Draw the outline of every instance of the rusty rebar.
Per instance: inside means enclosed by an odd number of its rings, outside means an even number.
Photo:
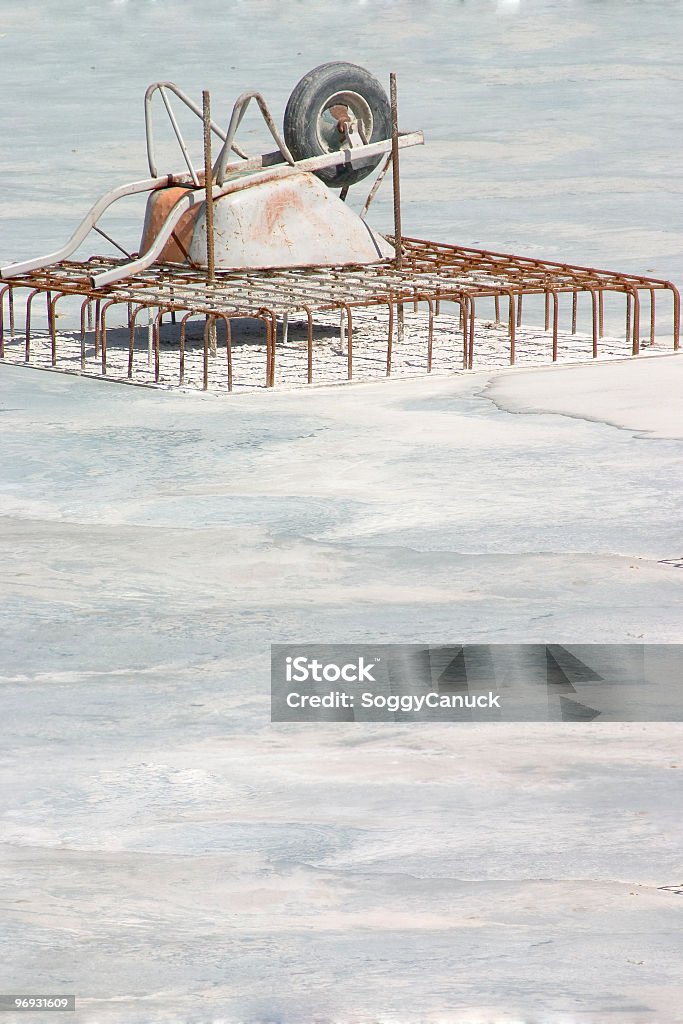
[[[259,317],[264,324],[266,332],[266,371],[265,384],[266,388],[270,388],[271,372],[271,365],[272,355],[271,351],[272,339],[272,323],[270,317],[266,316],[264,311],[262,310]]]
[[[392,365],[393,330],[394,322],[394,309],[393,298],[390,296],[389,305],[388,335],[387,340],[386,373],[387,378],[391,375]]]
[[[180,328],[179,351],[179,384],[183,386],[185,378],[185,347],[186,325],[187,320],[196,314],[190,310],[181,320]]]
[[[592,358],[596,359],[598,356],[598,303],[597,294],[595,288],[589,286],[589,290],[591,297],[592,319]]]
[[[154,367],[154,378],[156,384],[160,379],[160,338],[161,320],[163,311],[160,310],[152,320],[151,324],[152,336],[153,359]]]
[[[403,264],[402,244],[401,205],[398,130],[398,120],[396,75],[393,71],[390,75],[390,94],[392,129],[392,168],[393,190],[394,228],[395,264],[399,270]]]
[[[625,291],[626,295],[626,326],[625,339],[627,343],[631,343],[631,334],[632,312],[632,295],[630,290],[626,289]]]
[[[264,307],[260,310],[259,317],[265,322],[266,328],[266,343],[267,347],[266,358],[266,388],[273,388],[275,384],[276,345],[277,343],[277,317],[275,312],[271,309]]]
[[[203,102],[204,159],[205,211],[207,262],[207,273],[208,281],[212,283],[215,281],[215,265],[213,199],[213,170],[211,150],[211,121],[210,94],[208,90],[203,90],[202,94]]]
[[[106,316],[109,307],[113,305],[118,304],[118,300],[113,299],[104,304],[101,310],[100,316],[101,358],[102,375],[106,375],[107,371],[107,339]]]
[[[95,353],[97,357],[100,353],[100,318],[101,300],[99,297],[95,303],[95,316],[94,320],[95,332]]]
[[[469,330],[468,326],[469,308],[469,299],[466,295],[460,305],[460,313],[459,326],[462,331],[463,345],[463,369],[469,369],[468,356],[468,344]]]
[[[128,379],[132,379],[133,373],[134,346],[135,340],[135,334],[137,327],[136,323],[138,314],[146,307],[142,304],[138,304],[129,314],[129,343],[128,360],[127,375]]]
[[[638,355],[640,351],[640,297],[637,289],[633,288],[633,294],[634,308],[632,346],[632,355]]]
[[[516,324],[515,301],[515,295],[511,289],[508,294],[509,298],[509,314],[510,336],[510,364],[514,366],[516,355]]]
[[[353,330],[351,309],[349,303],[342,303],[342,317],[345,310],[346,316],[346,335],[347,357],[347,380],[352,380],[353,376]]]
[[[303,308],[306,314],[307,318],[307,383],[311,385],[313,378],[313,316],[310,307],[306,305]]]
[[[224,322],[226,330],[226,357],[228,376],[228,391],[231,392],[233,388],[233,373],[232,350],[232,336],[231,321],[229,317],[224,314],[219,315]]]
[[[90,310],[90,300],[87,298],[81,302],[80,317],[80,365],[81,371],[85,371],[86,365],[86,309]]]
[[[30,360],[31,321],[31,311],[33,300],[36,295],[40,294],[41,289],[37,288],[31,292],[27,298],[26,307],[25,330],[25,358],[24,360],[27,364]]]
[[[6,285],[0,289],[0,358],[4,358],[5,353],[4,346],[4,299],[5,293],[9,291],[11,295],[12,285]]]
[[[59,300],[65,297],[64,293],[59,293],[51,300],[48,313],[49,317],[49,327],[51,342],[51,366],[57,367],[57,342],[56,319],[56,305]]]
[[[545,261],[401,237],[402,268],[394,260],[363,266],[221,271],[211,285],[205,271],[179,264],[151,268],[122,283],[99,290],[89,283],[93,269],[117,265],[113,257],[93,257],[87,261],[69,261],[19,277],[2,289],[0,300],[0,353],[7,351],[3,337],[6,292],[10,310],[14,310],[14,292],[20,288],[29,293],[25,307],[25,362],[32,358],[32,302],[38,293],[46,294],[53,365],[60,359],[56,338],[56,297],[77,296],[81,301],[81,368],[86,366],[86,320],[94,306],[95,350],[107,372],[106,310],[110,304],[123,303],[128,311],[129,341],[129,377],[134,372],[133,355],[138,314],[143,308],[149,310],[150,358],[158,381],[161,317],[177,312],[208,317],[209,334],[216,330],[218,318],[257,317],[266,327],[266,387],[274,386],[278,320],[294,309],[305,310],[309,328],[306,376],[312,382],[314,316],[338,309],[353,332],[354,310],[388,307],[391,333],[387,340],[387,372],[392,374],[394,320],[400,321],[405,302],[428,304],[429,318],[426,340],[428,371],[433,363],[433,319],[440,311],[442,301],[457,303],[463,335],[463,367],[474,362],[476,339],[472,308],[479,297],[493,299],[498,319],[501,294],[509,296],[508,326],[513,361],[515,357],[515,328],[521,322],[520,309],[524,295],[544,296],[547,324],[552,300],[553,357],[557,360],[558,302],[563,293],[572,296],[572,331],[576,334],[578,297],[591,294],[593,354],[597,356],[598,339],[603,335],[605,292],[623,295],[626,302],[626,334],[634,355],[640,350],[640,291],[647,290],[650,300],[650,344],[655,343],[657,290],[670,290],[673,304],[673,350],[680,345],[680,295],[672,282]],[[184,361],[184,335],[180,358]],[[130,312],[136,303],[135,318]]]
[[[210,325],[213,321],[210,314],[206,316],[203,335],[203,389],[204,391],[208,390],[209,374],[209,335]]]
[[[672,285],[671,286],[673,295],[674,315],[674,349],[676,352],[679,348],[680,342],[680,294],[676,288]]]
[[[381,185],[392,162],[392,153],[389,153],[383,165],[381,170],[374,183],[366,199],[363,207],[360,213],[360,217],[364,220],[373,201]]]

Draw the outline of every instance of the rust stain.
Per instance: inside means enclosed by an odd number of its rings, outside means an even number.
[[[264,234],[270,235],[276,227],[283,229],[283,220],[285,212],[290,208],[297,211],[303,210],[303,203],[300,195],[296,189],[292,188],[283,189],[281,188],[263,202],[262,221],[264,225]]]
[[[156,238],[163,224],[178,200],[187,195],[187,189],[182,187],[170,187],[153,192],[148,199],[142,238],[139,252],[145,252]],[[200,207],[197,205],[185,213],[180,219],[174,230],[174,234],[179,240],[185,251],[185,253],[172,236],[162,250],[157,262],[186,262],[185,254],[189,248]]]

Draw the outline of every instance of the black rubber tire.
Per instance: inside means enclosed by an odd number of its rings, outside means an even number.
[[[320,134],[326,126],[323,119],[333,97],[349,94],[351,104],[356,106],[355,113],[362,121],[368,143],[391,138],[391,108],[386,93],[377,79],[362,67],[347,62],[331,62],[320,65],[306,74],[295,87],[288,101],[284,117],[284,139],[296,161],[320,155],[340,147],[334,145],[335,139],[332,134],[326,141]],[[382,154],[355,168],[348,166],[328,168],[316,173],[331,188],[341,188],[358,182],[372,172],[382,158]]]

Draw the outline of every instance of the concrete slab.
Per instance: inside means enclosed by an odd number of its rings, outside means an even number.
[[[0,365],[0,695],[3,721],[0,945],[2,990],[76,992],[75,1024],[276,1024],[606,1024],[673,1024],[683,1021],[680,969],[682,897],[669,887],[681,882],[681,728],[665,724],[565,724],[458,727],[272,727],[268,720],[268,647],[275,640],[681,641],[680,465],[679,361],[650,359],[628,364],[240,397],[171,396]],[[383,80],[397,70],[402,127],[424,128],[428,145],[403,162],[403,225],[413,235],[681,280],[679,60],[673,44],[683,33],[682,5],[614,2],[374,3],[175,2],[3,0],[0,27],[2,106],[0,262],[31,257],[63,243],[91,201],[114,184],[145,176],[140,97],[150,80],[172,77],[196,97],[209,87],[219,119],[242,89],[257,87],[277,112],[303,71],[339,56],[365,65]],[[105,228],[130,251],[139,243],[143,206],[134,202]],[[378,195],[372,222],[391,230],[390,191]],[[605,310],[607,333],[623,329],[623,305]],[[663,307],[657,330],[671,327]]]
[[[503,373],[233,399],[152,393],[7,366],[1,367],[4,433],[0,458],[3,588],[3,712],[12,740],[5,759],[3,962],[14,986],[78,992],[78,1021],[242,1020],[680,1021],[680,896],[660,889],[682,878],[680,813],[681,727],[666,724],[286,727],[268,725],[268,644],[285,640],[565,640],[679,640],[682,573],[658,561],[678,549],[676,471],[682,441],[634,435],[656,395],[663,424],[674,418],[679,398],[671,359],[644,364]],[[596,368],[621,409],[627,391],[632,412],[629,431],[538,408],[558,400],[569,406]]]

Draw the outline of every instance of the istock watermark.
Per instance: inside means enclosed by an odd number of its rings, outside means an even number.
[[[285,660],[286,666],[286,681],[291,682],[306,682],[310,680],[317,682],[336,682],[340,680],[347,682],[375,682],[375,678],[372,672],[374,665],[370,666],[366,665],[362,656],[355,661],[344,664],[340,666],[333,662],[322,662],[315,659],[310,659],[305,656],[293,657],[287,656]]]
[[[271,647],[271,717],[274,722],[452,722],[557,721],[589,723],[595,721],[683,721],[683,645],[603,644],[461,644],[440,645],[352,645],[278,644]]]

